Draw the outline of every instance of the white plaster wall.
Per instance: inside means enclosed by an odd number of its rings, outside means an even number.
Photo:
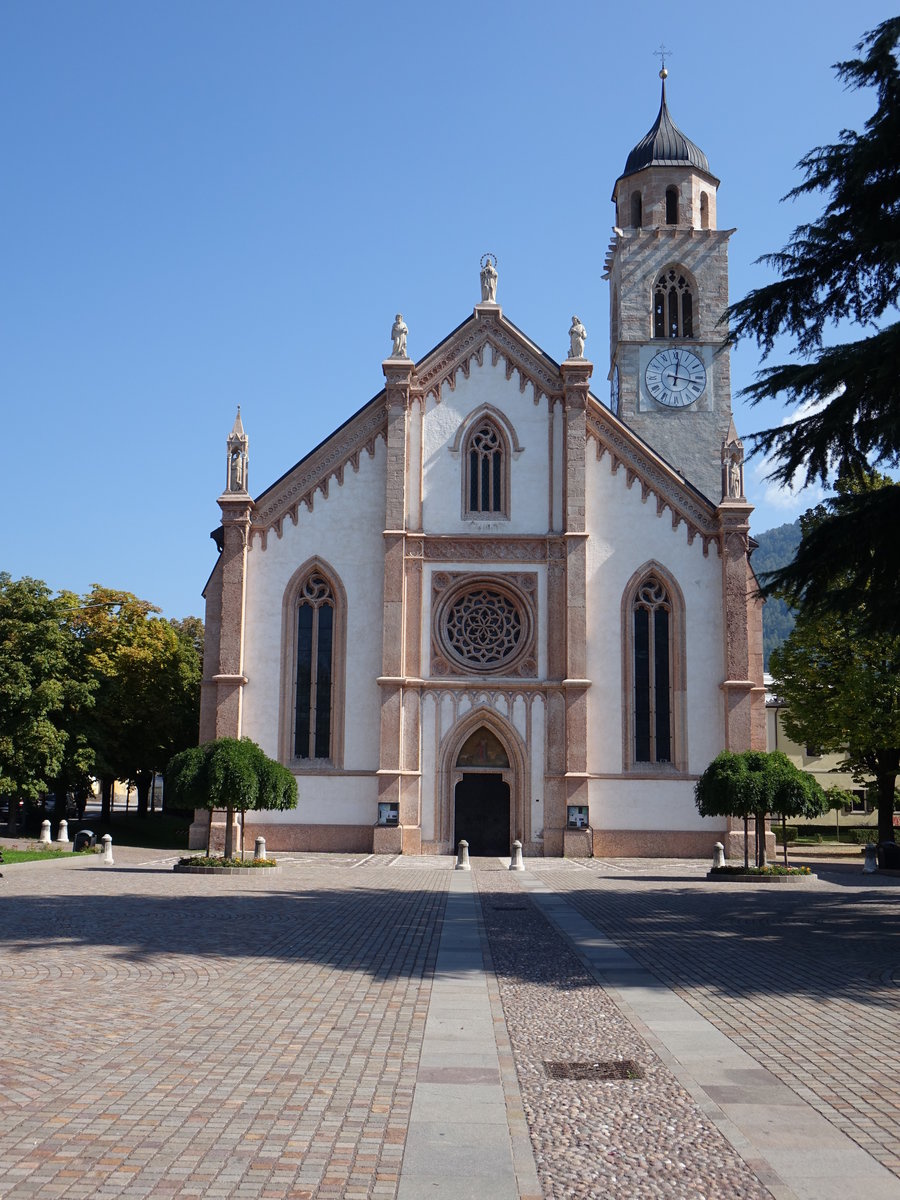
[[[698,814],[693,795],[694,784],[692,780],[662,780],[618,779],[614,780],[592,780],[589,784],[590,825],[596,829],[621,830],[637,830],[720,831],[726,828],[725,818],[703,818]]]
[[[622,771],[623,719],[621,602],[625,587],[636,570],[651,560],[656,560],[676,579],[684,595],[685,623],[688,770],[698,775],[724,745],[723,699],[720,688],[724,667],[721,562],[713,546],[705,558],[699,536],[689,545],[685,523],[673,530],[670,509],[657,516],[655,496],[642,501],[639,481],[628,487],[624,467],[613,475],[608,454],[599,463],[592,452],[595,443],[590,442],[586,474],[587,525],[590,535],[587,547],[588,676],[594,683],[588,694],[589,730],[588,771],[603,774]]]
[[[344,688],[344,769],[376,771],[379,763],[380,695],[376,679],[381,674],[383,613],[383,533],[385,518],[385,444],[378,438],[374,458],[363,452],[357,472],[347,465],[342,486],[333,476],[329,481],[327,498],[317,491],[311,513],[301,504],[296,525],[288,516],[283,523],[281,538],[270,530],[266,550],[256,538],[248,554],[247,573],[244,670],[249,682],[244,688],[243,733],[259,743],[268,754],[277,756],[282,680],[282,608],[285,589],[299,566],[317,555],[335,571],[345,591],[347,604],[347,649]],[[351,780],[335,780],[338,792],[343,788],[350,797],[355,786]],[[373,808],[369,805],[365,819],[371,821]],[[301,775],[301,794],[306,789]]]
[[[305,824],[372,825],[377,811],[378,785],[376,776],[318,775],[301,775],[297,777],[298,789],[298,806],[296,810],[247,812],[247,827],[254,823],[275,824]]]
[[[490,351],[486,349],[482,368],[472,358],[469,379],[457,372],[455,391],[444,384],[439,405],[429,396],[424,419],[423,490],[423,529],[431,533],[455,533],[546,534],[550,524],[549,417],[545,398],[534,404],[532,384],[520,393],[518,372],[507,381],[505,363],[501,358],[494,367],[490,365]],[[486,403],[504,414],[515,430],[522,453],[510,455],[510,519],[483,521],[462,518],[464,464],[461,450],[453,454],[450,449],[462,424]]]

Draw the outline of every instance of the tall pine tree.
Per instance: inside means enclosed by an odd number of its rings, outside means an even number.
[[[900,325],[896,320],[900,287],[900,114],[899,17],[893,17],[863,37],[856,48],[860,57],[836,64],[837,75],[849,88],[873,87],[878,106],[861,133],[845,129],[836,143],[815,148],[797,164],[805,179],[786,198],[822,193],[827,202],[819,220],[798,226],[784,250],[763,258],[781,278],[752,292],[728,310],[732,338],[754,337],[767,358],[781,334],[793,337],[797,360],[764,368],[744,393],[753,403],[776,396],[801,409],[790,423],[754,434],[755,448],[773,457],[773,478],[787,486],[800,472],[809,484],[833,472],[854,477],[872,466],[897,467],[900,457]],[[768,578],[764,587],[813,612],[859,615],[862,606],[870,632],[900,633],[896,586],[900,573],[900,484],[841,495],[829,502],[827,516],[806,536],[794,561]],[[842,337],[848,322],[857,327],[858,339],[826,345],[829,331]]]

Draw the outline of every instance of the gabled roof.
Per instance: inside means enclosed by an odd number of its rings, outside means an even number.
[[[521,394],[531,388],[533,402],[560,400],[565,390],[560,365],[504,316],[498,304],[478,304],[471,315],[416,363],[412,364],[411,393],[424,399],[432,395],[439,404],[444,387],[454,391],[460,374],[468,379],[473,361],[481,368],[488,352],[492,366],[503,361],[508,381],[516,374]],[[332,478],[341,485],[347,465],[357,471],[362,453],[374,456],[377,439],[387,437],[386,392],[382,390],[256,498],[251,517],[251,542],[255,534],[264,546],[270,530],[280,537],[286,517],[296,523],[301,504],[312,510],[316,491],[327,497]],[[714,505],[620,421],[594,395],[589,397],[588,434],[598,440],[598,453],[609,451],[614,472],[624,462],[630,484],[639,477],[644,496],[653,491],[659,508],[670,507],[675,528],[682,520],[688,523],[690,541],[697,532],[710,539],[715,534]]]

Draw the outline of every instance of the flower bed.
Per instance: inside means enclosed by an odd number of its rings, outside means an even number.
[[[707,873],[707,879],[725,881],[785,884],[818,878],[808,867],[786,867],[782,865],[772,864],[765,867],[726,866],[712,869]]]
[[[271,858],[261,859],[250,859],[195,856],[180,859],[172,869],[178,873],[215,874],[230,874],[249,875],[261,869],[278,870],[277,861]]]

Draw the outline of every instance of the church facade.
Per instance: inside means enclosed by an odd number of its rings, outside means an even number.
[[[489,255],[482,262],[481,299],[468,319],[416,363],[407,357],[403,317],[396,319],[381,392],[255,500],[247,490],[248,441],[239,414],[230,436],[218,559],[205,592],[207,606],[201,737],[248,736],[294,771],[299,788],[296,811],[247,815],[248,835],[264,834],[269,848],[447,854],[465,837],[473,854],[508,854],[515,838],[527,854],[709,856],[716,841],[730,842],[728,824],[699,818],[692,796],[696,778],[721,749],[766,748],[760,603],[755,599],[742,447],[732,423],[728,350],[717,322],[727,303],[727,230],[717,229],[715,179],[702,152],[679,131],[668,113],[664,80],[659,116],[615,183],[616,225],[606,264],[611,312],[608,399],[593,394],[594,365],[584,357],[584,329],[573,317],[568,360],[557,363],[507,319],[497,299],[497,272]],[[208,814],[197,812],[191,845],[206,844]]]

